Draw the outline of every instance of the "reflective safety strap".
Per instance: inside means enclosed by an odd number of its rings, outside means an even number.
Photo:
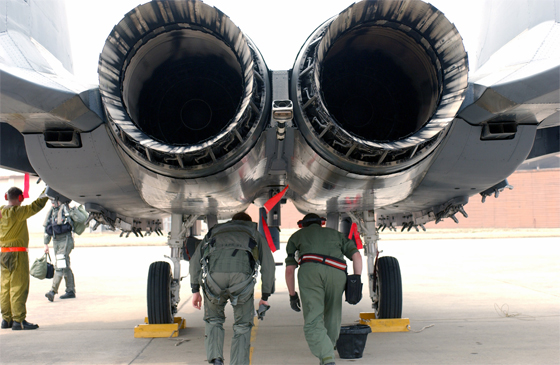
[[[28,252],[29,249],[25,247],[2,247],[1,250],[1,252]]]
[[[332,257],[316,254],[305,254],[300,257],[299,264],[310,262],[315,262],[323,264],[345,271],[347,267],[346,263],[338,259]]]

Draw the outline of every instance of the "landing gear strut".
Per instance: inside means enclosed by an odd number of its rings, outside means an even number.
[[[363,212],[349,212],[347,213],[355,224],[356,223],[364,238],[364,253],[366,257],[368,273],[370,297],[372,301],[372,305],[377,319],[388,318],[401,318],[402,314],[402,283],[399,263],[396,258],[388,256],[379,257],[378,241],[379,237],[375,224],[375,218],[373,210]]]

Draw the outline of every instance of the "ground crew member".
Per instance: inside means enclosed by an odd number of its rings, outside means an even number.
[[[26,321],[26,301],[28,296],[30,283],[28,249],[29,243],[29,236],[26,219],[41,211],[48,199],[47,197],[39,198],[29,205],[22,206],[23,194],[19,188],[11,187],[5,195],[8,205],[0,207],[0,235],[1,257],[1,295],[0,299],[2,316],[1,329],[12,328],[12,330],[36,330],[39,326]]]
[[[289,238],[286,249],[287,253],[285,277],[290,297],[290,304],[293,310],[299,312],[302,303],[304,320],[304,334],[311,352],[319,359],[321,364],[335,364],[334,347],[339,336],[340,331],[342,307],[342,296],[346,283],[346,267],[345,256],[353,261],[353,270],[355,275],[361,275],[362,267],[362,258],[354,242],[341,233],[331,228],[323,228],[324,219],[315,214],[311,213],[306,215],[302,221],[297,222],[301,229],[296,232]],[[298,276],[298,282],[301,295],[301,304],[295,286],[295,269],[300,265]],[[297,251],[299,262],[295,260]]]
[[[250,363],[250,338],[255,310],[253,300],[257,271],[260,265],[262,288],[262,295],[259,303],[268,306],[268,297],[274,292],[275,270],[275,262],[267,242],[257,229],[257,224],[252,222],[251,217],[245,213],[236,213],[231,221],[212,227],[197,248],[190,261],[191,286],[193,294],[192,303],[195,308],[201,309],[202,299],[199,289],[202,285],[204,296],[205,344],[208,362],[216,365],[223,364],[224,358],[223,354],[224,334],[223,324],[225,320],[224,309],[228,299],[233,307],[234,317],[233,329],[234,333],[231,346],[231,364],[246,365]]]
[[[56,261],[55,262],[55,272],[53,280],[52,289],[48,292],[45,295],[49,301],[53,302],[55,296],[58,292],[59,286],[64,276],[66,287],[65,294],[61,295],[60,299],[76,298],[74,276],[70,264],[70,254],[74,247],[74,241],[72,233],[74,229],[74,223],[70,215],[70,210],[67,203],[62,203],[58,200],[54,199],[50,210],[46,217],[44,225],[45,229],[44,243],[45,245],[45,252],[49,253],[49,247],[48,245],[52,238]]]

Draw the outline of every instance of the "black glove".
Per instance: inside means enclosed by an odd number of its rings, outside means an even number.
[[[257,311],[257,315],[259,320],[263,320],[266,312],[270,307],[269,305],[261,304],[258,309]]]
[[[300,312],[301,310],[301,305],[299,297],[297,292],[296,291],[294,296],[290,295],[290,305],[293,310],[297,312]]]
[[[346,301],[350,304],[354,305],[360,302],[362,298],[362,288],[363,286],[361,282],[361,275],[347,275],[347,282],[345,290]]]

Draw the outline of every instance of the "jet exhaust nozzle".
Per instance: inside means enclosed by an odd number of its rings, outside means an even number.
[[[227,16],[217,9],[195,0],[183,1],[163,1],[159,0],[141,5],[129,12],[112,31],[105,44],[99,63],[100,90],[114,137],[127,154],[141,164],[160,173],[175,177],[197,177],[209,175],[232,165],[250,150],[262,130],[268,103],[268,74],[262,57],[254,45]]]
[[[418,1],[379,0],[356,3],[320,26],[308,39],[302,48],[294,65],[291,90],[298,126],[307,142],[322,157],[344,170],[362,174],[391,173],[410,166],[426,156],[437,146],[450,122],[462,103],[467,85],[468,62],[461,38],[456,28],[434,6]]]

